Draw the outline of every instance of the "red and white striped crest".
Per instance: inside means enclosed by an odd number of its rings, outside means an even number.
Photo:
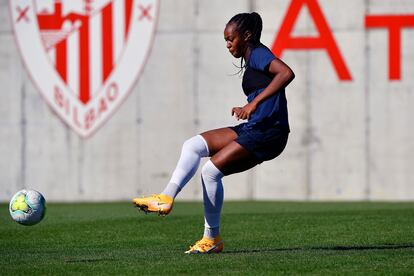
[[[158,0],[9,0],[16,39],[24,62],[32,78],[39,90],[53,110],[73,129],[83,137],[87,137],[101,126],[126,98],[143,67],[152,45],[159,5]]]

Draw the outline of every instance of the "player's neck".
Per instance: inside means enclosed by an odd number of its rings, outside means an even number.
[[[243,56],[246,61],[250,58],[251,49],[251,45],[246,45],[246,51],[245,49],[244,54]]]

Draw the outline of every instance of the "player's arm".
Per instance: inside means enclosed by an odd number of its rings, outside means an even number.
[[[258,95],[257,95],[253,101],[247,104],[241,108],[233,108],[232,115],[235,114],[237,119],[249,119],[251,115],[256,109],[259,104],[279,91],[282,87],[286,87],[295,77],[294,73],[291,68],[282,61],[277,58],[270,63],[269,68],[270,73],[274,74],[274,77],[270,84]]]
[[[289,66],[279,59],[276,58],[270,63],[269,68],[270,73],[274,74],[274,77],[270,84],[257,96],[255,98],[251,103],[257,106],[266,99],[278,92],[282,88],[287,86],[295,77],[294,73]]]

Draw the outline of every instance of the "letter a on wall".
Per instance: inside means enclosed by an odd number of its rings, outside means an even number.
[[[15,37],[25,66],[38,89],[51,108],[62,120],[82,137],[88,137],[100,127],[125,100],[142,70],[152,45],[159,6],[158,0],[42,0],[9,0],[9,6],[12,18]]]
[[[312,49],[325,49],[327,52],[332,62],[340,80],[351,80],[352,78],[341,54],[338,48],[334,38],[325,18],[319,5],[317,0],[292,0],[273,45],[272,50],[275,55],[280,56],[285,49],[297,50]],[[301,36],[293,37],[292,34],[294,25],[298,17],[299,13],[304,6],[307,6],[313,21],[317,29],[319,36],[317,37],[309,37]]]

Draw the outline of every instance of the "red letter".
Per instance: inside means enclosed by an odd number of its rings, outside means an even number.
[[[118,94],[119,93],[117,84],[113,82],[113,83],[110,84],[106,91],[106,95],[108,100],[111,102],[115,100],[117,98]]]
[[[389,64],[389,80],[401,80],[401,29],[404,27],[414,27],[414,15],[369,15],[365,17],[365,24],[366,28],[387,28],[389,35],[388,41],[389,49],[389,54],[388,58]]]
[[[98,111],[98,116],[102,115],[101,114],[107,110],[107,105],[105,99],[106,98],[101,98],[99,102]]]
[[[88,129],[92,126],[96,118],[95,111],[94,109],[91,109],[87,111],[85,115],[85,128]]]
[[[69,105],[68,101],[64,98],[62,90],[57,86],[54,86],[54,96],[55,102],[59,107],[64,109],[67,116],[69,113]]]
[[[54,94],[55,101],[58,106],[62,108],[64,107],[64,101],[63,94],[57,85],[56,87],[55,85],[54,90],[55,93]]]
[[[78,119],[78,114],[77,110],[78,112],[76,105],[73,109],[73,120],[76,125],[77,125],[80,129],[81,125]]]
[[[284,49],[326,49],[332,61],[340,80],[353,80],[340,53],[338,48],[319,5],[316,0],[292,0],[286,15],[283,21],[279,32],[273,44],[272,50],[274,54],[280,57]],[[319,37],[292,37],[291,34],[295,22],[301,9],[305,5],[307,5],[311,16],[319,33]]]

